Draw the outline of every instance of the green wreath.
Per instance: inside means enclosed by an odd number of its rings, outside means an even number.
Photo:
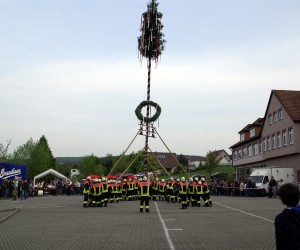
[[[156,112],[153,116],[148,118],[149,117],[144,117],[142,113],[142,108],[148,104],[147,101],[142,101],[137,107],[135,111],[135,113],[138,119],[143,122],[152,122],[156,121],[159,117],[161,113],[161,107],[156,103],[152,101],[149,101],[150,106],[156,108]]]

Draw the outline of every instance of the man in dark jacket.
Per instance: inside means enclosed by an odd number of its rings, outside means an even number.
[[[298,205],[300,197],[300,191],[296,185],[288,183],[281,186],[279,191],[279,195],[281,200],[283,204],[287,206],[281,213],[276,216],[275,221],[275,228],[276,244],[277,250],[289,249],[290,250],[296,249],[299,250],[300,248],[300,205]]]

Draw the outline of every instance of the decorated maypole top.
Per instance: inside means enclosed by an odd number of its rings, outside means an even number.
[[[135,111],[136,116],[140,121],[140,134],[143,135],[143,131],[145,131],[145,138],[146,136],[144,151],[144,160],[143,165],[144,169],[144,173],[147,174],[149,161],[148,160],[148,140],[150,133],[150,129],[153,123],[159,118],[161,111],[160,106],[156,103],[150,100],[150,93],[151,71],[151,60],[154,60],[157,64],[158,59],[161,55],[164,48],[165,41],[164,36],[162,32],[163,26],[161,22],[163,15],[157,10],[158,4],[155,0],[151,0],[147,5],[147,11],[142,14],[140,28],[141,34],[138,38],[138,43],[139,57],[141,61],[144,57],[148,59],[148,73],[147,96],[147,100],[141,102],[138,106]],[[156,113],[150,118],[150,110],[151,106],[156,108]],[[142,108],[146,106],[147,108],[147,113],[144,117],[142,113]],[[152,130],[153,137],[154,135]]]
[[[138,45],[140,60],[144,57],[148,58],[149,60],[153,59],[156,63],[159,57],[164,49],[164,43],[167,42],[163,39],[164,35],[161,31],[163,28],[161,21],[163,14],[157,10],[158,4],[156,0],[152,0],[147,6],[147,11],[142,14],[141,21],[140,32],[141,30],[141,35],[138,39]]]

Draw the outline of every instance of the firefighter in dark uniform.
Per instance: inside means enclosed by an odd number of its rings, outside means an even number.
[[[188,187],[189,183],[185,180],[185,177],[182,177],[181,180],[179,188],[179,194],[181,199],[181,203],[182,205],[181,209],[187,209],[187,197]]]
[[[91,184],[90,182],[91,178],[92,177],[88,176],[85,182],[83,191],[84,199],[83,203],[83,207],[87,207],[89,202],[90,188],[90,184]]]
[[[157,178],[156,177],[155,181],[153,181],[151,185],[151,189],[152,199],[155,200],[157,199],[158,193],[159,183],[159,179]]]
[[[171,177],[167,184],[167,201],[170,202],[170,201],[174,203],[175,202],[175,198],[174,187],[175,182],[173,177]]]
[[[190,202],[193,207],[196,205],[195,202],[195,191],[193,178],[191,178],[189,179],[188,192],[188,198],[187,203],[189,206]]]
[[[122,194],[122,200],[126,200],[127,198],[127,194],[128,186],[126,178],[125,180],[124,178],[121,186]]]
[[[102,179],[102,183],[101,188],[102,197],[101,201],[103,205],[104,203],[104,207],[108,207],[107,206],[109,195],[109,186],[107,182],[107,180],[104,176]]]
[[[208,207],[212,206],[212,202],[210,196],[210,191],[206,181],[205,182],[205,178],[203,177],[201,178],[202,184],[203,194],[204,192],[203,196],[205,204],[204,206]]]
[[[200,207],[201,205],[201,196],[203,200],[203,196],[202,183],[201,181],[198,181],[197,185],[195,187],[195,191],[197,203],[197,207]]]
[[[98,207],[102,206],[101,199],[101,188],[100,179],[95,179],[91,190],[93,191],[91,192],[93,195],[93,205],[94,207]]]
[[[150,185],[151,185],[146,176],[144,176],[141,182],[139,182],[140,201],[140,212],[143,212],[144,206],[145,203],[145,208],[146,212],[147,212],[151,211],[149,210],[150,192]]]
[[[158,190],[159,188],[159,200],[165,200],[166,198],[166,186],[165,179],[162,179],[159,183]]]

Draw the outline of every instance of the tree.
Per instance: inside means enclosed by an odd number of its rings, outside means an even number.
[[[48,142],[45,136],[43,135],[39,140],[35,146],[30,156],[30,159],[28,163],[28,178],[32,178],[38,174],[47,170],[55,167],[55,159],[52,154],[52,152],[48,144]]]
[[[37,142],[34,142],[32,138],[30,138],[26,143],[22,145],[17,147],[17,149],[15,149],[12,155],[12,157],[11,162],[15,164],[21,164],[28,165],[29,162],[34,149],[37,144]]]
[[[78,168],[82,174],[86,176],[91,175],[96,175],[103,176],[104,174],[104,168],[99,162],[99,161],[98,157],[97,157],[92,154],[92,155],[85,156],[79,163],[78,166]]]
[[[8,154],[8,149],[11,143],[11,140],[7,141],[7,143],[5,147],[1,142],[0,145],[0,162],[7,163],[11,157],[9,153]]]
[[[180,154],[177,159],[180,164],[187,169],[188,168],[189,160],[187,156]]]
[[[216,155],[213,152],[209,151],[206,156],[206,162],[204,166],[205,169],[209,172],[210,176],[212,175],[212,171],[214,171],[219,165],[219,160],[216,159]]]
[[[112,154],[107,154],[106,156],[99,159],[98,160],[101,165],[105,168],[105,174],[108,174],[111,170],[113,166],[113,158]]]

